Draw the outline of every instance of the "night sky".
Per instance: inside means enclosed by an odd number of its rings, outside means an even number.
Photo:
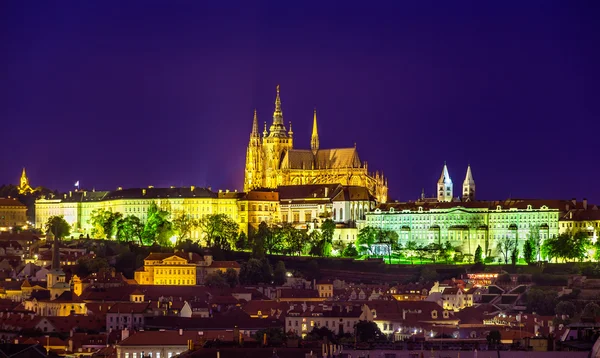
[[[356,6],[338,7],[333,2],[189,1],[50,1],[1,1],[0,6],[0,111],[2,147],[0,183],[17,183],[22,166],[26,166],[32,185],[69,191],[79,179],[83,188],[109,189],[146,186],[210,186],[214,189],[242,189],[246,149],[254,107],[258,110],[259,122],[271,122],[276,85],[280,83],[285,123],[292,120],[296,148],[309,148],[313,108],[317,107],[321,148],[357,146],[361,159],[368,161],[370,170],[381,169],[389,179],[390,198],[401,200],[417,199],[423,187],[431,197],[445,160],[459,194],[467,164],[471,163],[479,199],[534,198],[586,198],[600,204],[600,1],[431,2],[356,2]]]

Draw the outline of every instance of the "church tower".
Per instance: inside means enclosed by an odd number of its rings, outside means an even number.
[[[292,149],[292,139],[286,130],[283,119],[279,85],[277,85],[276,92],[275,109],[273,115],[273,121],[267,136],[263,137],[264,165],[265,176],[264,181],[266,188],[275,188],[284,183],[283,182],[279,172],[282,159],[288,149]]]
[[[20,179],[20,183],[18,187],[19,194],[29,194],[35,191],[34,190],[30,185],[27,177],[25,168],[23,167],[22,173]]]
[[[314,155],[319,149],[319,139],[317,125],[317,113],[315,108],[314,113],[313,120],[313,124],[311,140],[311,149]]]
[[[468,166],[465,179],[463,183],[462,190],[462,200],[465,201],[471,201],[475,200],[475,195],[476,189],[474,180],[472,174],[470,165],[468,165]]]
[[[440,202],[451,202],[453,198],[453,184],[448,171],[446,163],[445,163],[440,177],[437,184],[437,200]]]
[[[247,191],[257,188],[263,187],[263,153],[262,142],[258,128],[257,112],[255,108],[254,112],[253,123],[247,150],[244,185],[244,190]]]

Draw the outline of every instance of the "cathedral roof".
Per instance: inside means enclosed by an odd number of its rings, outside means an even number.
[[[362,166],[356,148],[338,148],[336,149],[328,149],[318,150],[315,155],[311,150],[302,150],[294,149],[288,150],[283,158],[281,166],[282,169],[330,169],[353,168],[358,168]]]
[[[337,192],[341,191],[341,185],[337,184],[315,184],[311,185],[302,185],[282,186],[278,187],[280,200],[309,199],[312,201],[325,199],[328,201],[335,196]]]
[[[366,201],[375,200],[366,187],[356,186],[343,186],[342,190],[338,191],[332,201]]]

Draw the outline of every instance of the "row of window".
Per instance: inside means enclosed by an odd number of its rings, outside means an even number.
[[[139,354],[139,358],[161,358],[160,353],[161,352],[154,352],[154,356],[152,352],[147,352],[141,351]],[[138,354],[137,352],[133,352],[131,356],[129,352],[124,353],[124,358],[138,358]],[[180,354],[182,352],[167,352],[167,357],[165,358],[171,358],[172,356]]]

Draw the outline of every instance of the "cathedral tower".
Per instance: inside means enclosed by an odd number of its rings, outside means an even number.
[[[314,155],[319,149],[319,141],[317,125],[317,113],[315,108],[314,113],[313,120],[313,124],[311,140],[311,149]]]
[[[247,151],[245,172],[244,189],[246,191],[256,188],[259,188],[263,186],[263,178],[262,174],[263,166],[263,155],[262,142],[258,128],[258,122],[256,108],[254,112],[253,122]]]
[[[462,200],[465,201],[471,201],[475,200],[475,191],[476,189],[474,180],[472,174],[471,169],[469,164],[468,166],[465,179],[463,183],[462,190]]]
[[[440,177],[437,184],[437,197],[438,201],[443,202],[451,202],[453,198],[453,184],[448,171],[446,163],[445,163]]]
[[[264,187],[269,188],[275,188],[282,184],[282,176],[277,174],[280,168],[281,161],[287,150],[292,149],[292,140],[286,130],[283,119],[279,85],[277,85],[276,92],[275,109],[273,115],[273,122],[270,127],[268,135],[263,138],[264,164],[265,172]]]
[[[20,182],[18,188],[19,194],[28,194],[34,192],[34,189],[30,186],[29,181],[27,177],[25,168],[23,167],[22,173],[20,178]]]

